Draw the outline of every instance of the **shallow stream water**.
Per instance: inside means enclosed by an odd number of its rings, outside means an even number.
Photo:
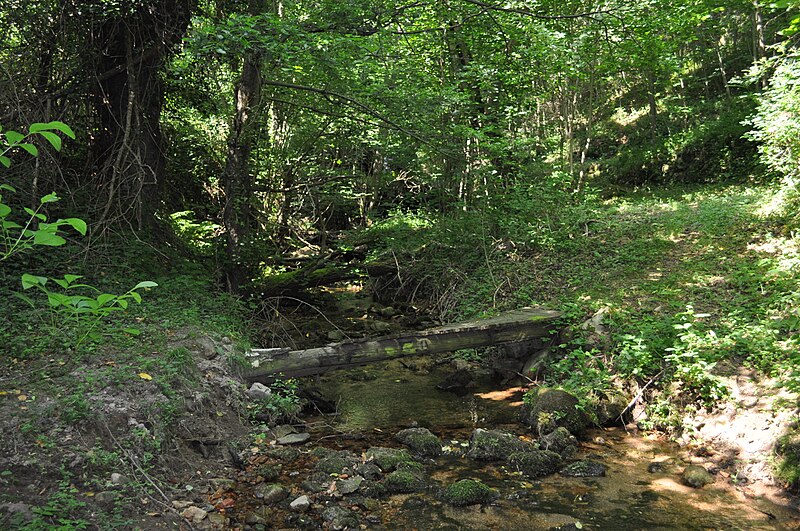
[[[797,512],[764,499],[747,498],[726,480],[718,476],[715,483],[700,489],[689,488],[679,481],[685,455],[678,446],[658,438],[626,433],[622,428],[591,431],[581,443],[577,458],[589,458],[608,465],[607,476],[595,478],[571,478],[555,475],[537,480],[529,480],[507,470],[499,463],[481,463],[462,457],[456,452],[441,457],[426,466],[434,482],[445,485],[462,478],[480,479],[501,492],[498,501],[490,506],[454,508],[419,495],[397,495],[382,501],[379,513],[384,527],[390,529],[549,529],[553,528],[613,530],[686,529],[800,529]],[[429,364],[412,366],[412,370],[393,362],[353,371],[339,372],[323,377],[319,383],[326,396],[339,399],[339,415],[325,429],[341,433],[360,433],[361,437],[346,446],[353,451],[391,443],[391,435],[404,428],[417,425],[429,428],[448,445],[465,447],[473,428],[482,427],[510,431],[522,436],[531,435],[516,419],[522,396],[520,389],[497,390],[486,380],[463,396],[435,389],[447,373]],[[665,473],[650,473],[647,466],[654,461],[670,463]]]

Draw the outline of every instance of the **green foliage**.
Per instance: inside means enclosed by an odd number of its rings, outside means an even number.
[[[35,210],[27,207],[23,209],[28,218],[21,224],[11,218],[12,208],[4,202],[2,192],[0,195],[0,263],[14,255],[28,250],[36,246],[61,246],[67,242],[58,232],[64,227],[69,226],[82,235],[86,235],[87,227],[83,220],[75,218],[61,219],[48,223],[48,216],[41,211],[46,205],[59,201],[59,197],[54,193],[43,196]],[[33,123],[26,135],[12,130],[6,131],[0,139],[0,163],[7,168],[11,166],[11,160],[7,155],[16,148],[22,149],[34,156],[39,156],[38,148],[27,140],[37,136],[44,138],[57,150],[61,150],[62,140],[54,131],[58,131],[74,139],[75,135],[67,125],[60,122]],[[0,183],[0,191],[15,192],[15,188],[5,183]]]
[[[138,290],[147,289],[158,286],[154,281],[142,281],[121,295],[103,293],[98,289],[87,284],[76,282],[84,277],[77,275],[64,275],[63,279],[49,279],[45,277],[26,274],[21,278],[24,291],[34,288],[46,296],[48,317],[45,321],[48,325],[53,336],[68,330],[74,334],[73,344],[76,349],[88,340],[97,341],[104,336],[124,333],[138,335],[139,330],[135,328],[101,328],[104,319],[114,313],[126,310],[131,302],[141,303],[142,299]],[[16,295],[32,307],[37,308],[35,300],[23,294]],[[51,281],[60,287],[59,291],[51,290],[47,284]],[[91,295],[85,295],[79,292],[91,293]]]
[[[297,394],[298,390],[298,384],[296,380],[292,379],[286,380],[277,380],[270,385],[271,394],[265,398],[259,400],[248,406],[251,416],[259,421],[271,425],[283,421],[288,421],[295,419],[300,412],[302,407],[301,401]]]
[[[46,504],[32,509],[35,517],[31,522],[17,522],[21,531],[42,531],[56,529],[67,531],[89,529],[91,525],[89,520],[78,516],[83,513],[86,502],[79,500],[76,496],[80,491],[67,480],[63,480],[59,485],[59,489],[51,494]]]

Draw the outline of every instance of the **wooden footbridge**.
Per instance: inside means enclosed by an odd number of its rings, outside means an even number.
[[[253,349],[249,354],[252,360],[252,368],[245,369],[244,378],[249,381],[271,381],[279,374],[285,377],[299,377],[317,374],[333,370],[350,368],[375,362],[404,357],[451,352],[462,349],[477,348],[531,340],[548,336],[555,327],[556,320],[562,315],[558,312],[540,308],[526,308],[504,313],[494,317],[447,325],[416,332],[408,332],[376,338],[369,338],[332,343],[322,347],[293,351],[287,348]]]

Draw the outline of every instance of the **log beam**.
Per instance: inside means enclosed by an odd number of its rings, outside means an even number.
[[[445,353],[463,349],[478,348],[545,337],[549,336],[561,314],[555,311],[538,308],[526,308],[504,313],[494,317],[452,324],[417,332],[409,332],[377,338],[370,338],[333,343],[321,347],[303,350],[289,351],[278,349],[254,361],[252,368],[245,370],[244,376],[247,381],[269,381],[280,375],[287,377],[301,377],[339,369],[350,368],[375,362],[413,356]]]

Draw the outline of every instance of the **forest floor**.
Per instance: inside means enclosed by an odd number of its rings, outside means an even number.
[[[773,210],[775,195],[765,188],[732,187],[642,195],[599,205],[570,225],[568,237],[550,249],[533,250],[521,257],[516,249],[505,264],[499,260],[508,247],[501,242],[482,278],[494,281],[461,302],[464,308],[500,309],[544,302],[562,308],[575,323],[606,307],[609,342],[593,355],[627,371],[626,377],[634,381],[638,370],[652,370],[638,385],[648,382],[666,349],[680,355],[670,360],[686,372],[683,380],[644,394],[649,406],[637,411],[639,426],[671,432],[688,451],[687,459],[706,465],[745,492],[787,502],[782,489],[791,470],[775,475],[775,443],[797,423],[796,331],[800,328],[798,276],[799,242]],[[231,499],[213,495],[225,491],[260,435],[252,419],[271,412],[255,406],[234,369],[254,336],[259,342],[280,337],[310,346],[337,338],[341,334],[381,334],[376,319],[362,319],[363,308],[350,308],[346,326],[338,326],[327,317],[313,317],[323,306],[301,313],[312,326],[299,330],[291,314],[275,320],[275,308],[263,303],[243,310],[230,297],[217,297],[200,274],[173,270],[154,278],[160,284],[130,316],[142,329],[141,337],[114,337],[82,358],[47,348],[39,358],[26,353],[40,345],[38,335],[5,338],[19,353],[0,373],[0,505],[5,513],[0,523],[27,529],[65,528],[168,528],[202,514],[202,526],[216,525]],[[250,318],[271,314],[270,326],[257,335],[245,330]],[[9,321],[39,318],[10,305]],[[596,382],[579,378],[564,383],[577,391]],[[704,400],[721,398],[718,409],[699,406]],[[395,311],[386,320],[395,325],[404,318]],[[567,349],[564,360],[567,368],[573,353]],[[463,241],[474,251],[475,241]]]

